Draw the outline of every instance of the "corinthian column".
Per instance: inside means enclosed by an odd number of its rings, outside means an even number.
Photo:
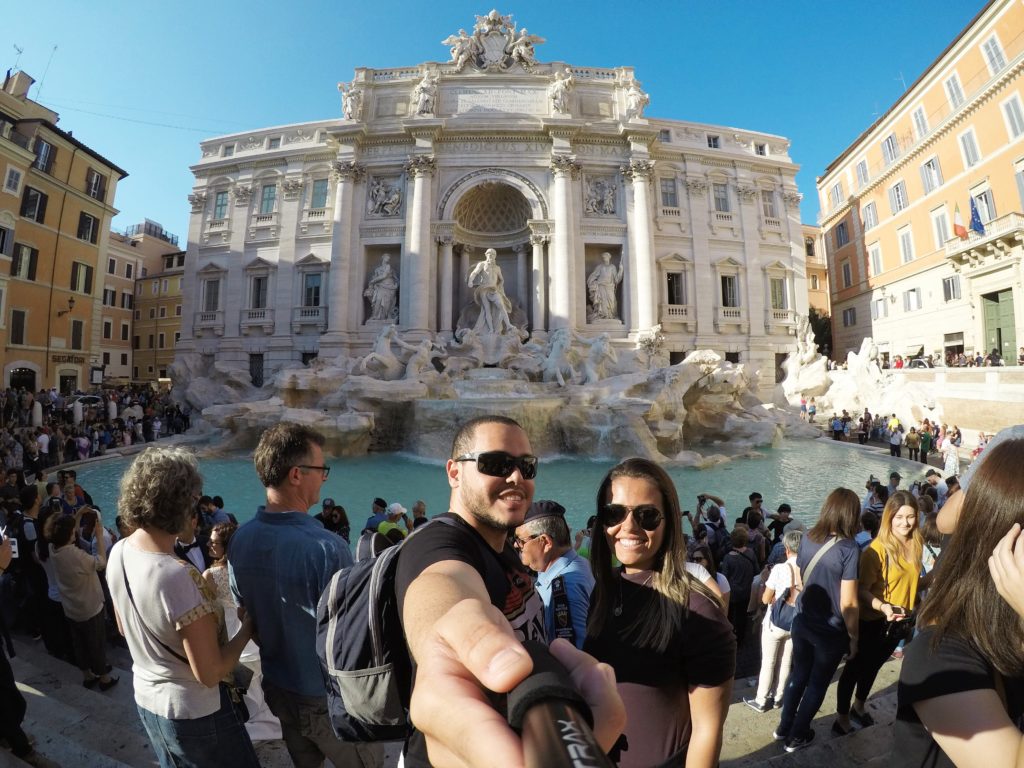
[[[658,304],[653,277],[654,258],[651,227],[652,220],[650,194],[650,184],[654,169],[654,163],[644,160],[633,160],[621,169],[624,176],[632,181],[633,205],[629,222],[630,244],[630,268],[633,278],[631,288],[632,300],[631,317],[636,319],[636,325],[631,331],[647,331],[657,323],[656,313]]]
[[[554,175],[553,214],[554,221],[553,246],[551,257],[551,293],[549,307],[549,325],[551,330],[575,327],[573,279],[574,271],[572,260],[572,221],[571,180],[579,176],[580,164],[570,155],[559,154],[552,157],[551,168]]]
[[[349,282],[356,277],[352,275],[351,238],[355,185],[364,175],[363,167],[352,161],[333,162],[332,173],[336,186],[331,245],[331,263],[327,304],[329,344],[331,340],[340,341],[340,335],[348,330],[346,307],[349,303],[346,298]]]
[[[453,249],[454,239],[450,234],[438,236],[437,241],[441,248],[440,313],[440,323],[439,330],[444,334],[449,335],[452,329],[453,301]]]
[[[435,262],[430,235],[431,207],[431,182],[435,167],[435,159],[429,155],[418,155],[410,158],[406,165],[406,171],[413,179],[412,195],[407,214],[405,249],[402,260],[403,278],[401,296],[400,321],[406,330],[417,332],[431,331],[430,312],[430,292],[434,284]]]

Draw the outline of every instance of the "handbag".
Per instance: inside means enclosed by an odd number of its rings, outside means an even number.
[[[234,683],[228,683],[222,680],[219,684],[220,689],[226,691],[233,710],[240,723],[248,722],[250,715],[244,697],[247,689]],[[153,633],[143,619],[135,601],[127,576],[126,568],[122,562],[122,573],[126,590],[130,601],[135,611],[140,625],[151,638],[169,654],[186,665],[191,666],[187,658],[168,646]]]
[[[888,643],[897,643],[911,639],[916,625],[916,609],[905,615],[905,619],[886,622],[884,637]],[[883,601],[888,603],[889,585],[888,579],[889,563],[889,555],[886,551],[885,560],[885,588],[883,594]]]
[[[787,631],[791,631],[794,618],[797,614],[796,600],[799,592],[796,588],[795,571],[792,564],[788,563],[791,577],[791,585],[782,592],[772,603],[770,613],[771,623],[778,628]]]

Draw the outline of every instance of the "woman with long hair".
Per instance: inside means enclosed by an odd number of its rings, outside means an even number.
[[[714,581],[721,593],[720,601],[727,614],[730,597],[730,588],[728,580],[718,570],[709,547],[704,542],[688,549],[688,559],[690,563],[703,567]],[[694,569],[689,569],[695,576]]]
[[[630,458],[610,469],[597,493],[597,526],[592,540],[591,562],[595,578],[584,650],[615,668],[619,692],[627,709],[626,746],[619,757],[620,768],[648,768],[665,765],[710,768],[717,765],[722,743],[722,732],[732,690],[736,647],[731,628],[713,591],[688,571],[686,545],[682,534],[678,496],[671,479],[661,467],[646,459]],[[622,566],[613,567],[613,555]]]
[[[934,571],[935,577],[917,623],[921,634],[907,647],[900,676],[894,743],[898,745],[889,762],[899,768],[927,766],[956,766],[960,768],[999,768],[1020,765],[1024,749],[1024,736],[1019,729],[1024,715],[1024,607],[1024,539],[1020,535],[1024,512],[1024,440],[1018,438],[991,445],[981,456],[968,486],[957,496],[963,496],[962,517],[971,524],[955,528]]]
[[[902,640],[909,639],[910,624],[905,624],[917,603],[918,583],[922,567],[923,540],[919,528],[919,508],[917,500],[909,491],[897,491],[886,501],[878,534],[861,555],[858,592],[860,612],[858,654],[846,663],[837,688],[837,717],[832,731],[837,735],[844,735],[851,730],[851,719],[863,727],[873,725],[873,719],[866,709],[866,701],[881,666],[892,654]],[[856,695],[851,708],[855,687]]]
[[[784,741],[787,753],[809,746],[815,735],[811,723],[823,701],[829,684],[844,655],[849,659],[855,658],[858,646],[858,602],[857,598],[860,550],[853,538],[858,528],[860,501],[852,490],[837,487],[825,500],[817,522],[801,540],[797,558],[803,585],[792,630],[793,651],[790,677],[784,695],[782,715],[774,738]]]
[[[222,609],[210,587],[190,562],[176,556],[174,547],[201,494],[202,482],[195,457],[182,448],[149,448],[139,455],[122,478],[117,510],[133,532],[112,550],[107,569],[107,579],[121,631],[132,655],[136,706],[161,768],[184,765],[260,766],[227,683],[244,647],[252,635],[251,620],[244,618],[236,635],[228,642]]]

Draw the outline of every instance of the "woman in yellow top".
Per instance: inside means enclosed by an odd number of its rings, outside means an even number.
[[[858,596],[860,607],[859,630],[859,651],[853,659],[847,661],[837,687],[837,718],[832,729],[837,736],[851,732],[851,719],[864,728],[875,722],[866,710],[866,701],[879,670],[905,636],[899,632],[887,632],[890,623],[906,621],[916,605],[919,575],[922,567],[923,539],[918,527],[919,515],[918,502],[909,491],[898,491],[889,497],[884,507],[878,535],[863,552],[860,563]],[[856,687],[856,695],[851,709],[851,701]],[[906,624],[907,633],[913,630]]]

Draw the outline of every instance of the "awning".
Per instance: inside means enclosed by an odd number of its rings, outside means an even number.
[[[944,334],[944,346],[948,347],[953,346],[962,346],[964,342],[964,335],[963,332]]]
[[[923,345],[914,345],[906,349],[908,350],[904,353],[904,357],[909,358],[914,358],[923,357],[924,348]]]

